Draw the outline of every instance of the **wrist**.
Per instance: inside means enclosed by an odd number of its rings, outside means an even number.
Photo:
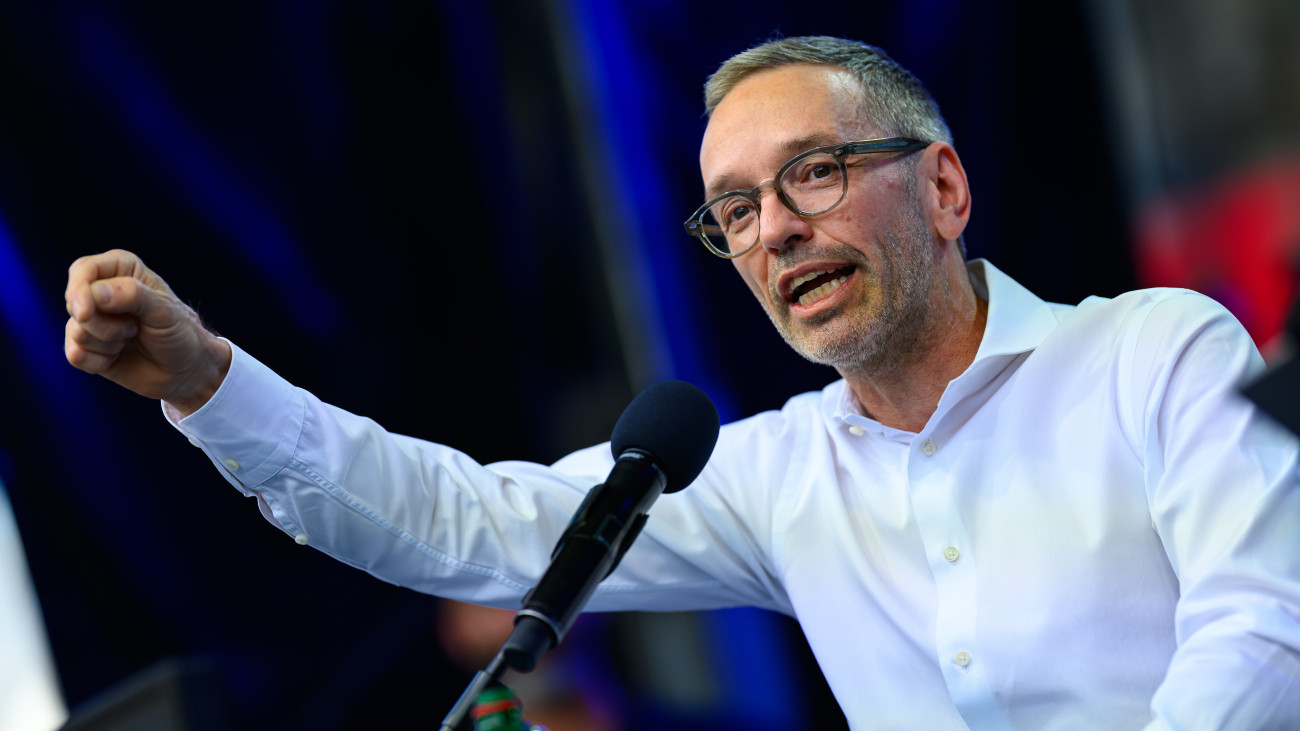
[[[226,340],[206,332],[205,355],[185,378],[185,385],[174,394],[163,401],[177,411],[182,418],[195,412],[208,402],[220,387],[229,371],[232,359],[232,350]]]

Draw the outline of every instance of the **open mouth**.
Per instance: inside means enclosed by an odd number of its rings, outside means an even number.
[[[854,273],[856,267],[851,265],[842,268],[817,270],[806,273],[795,278],[789,284],[787,299],[801,306],[810,306],[829,296],[845,281]]]

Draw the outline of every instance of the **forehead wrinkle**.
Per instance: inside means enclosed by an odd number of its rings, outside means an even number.
[[[839,133],[816,132],[788,140],[780,144],[779,148],[784,158],[788,159],[813,148],[838,144],[845,141]]]

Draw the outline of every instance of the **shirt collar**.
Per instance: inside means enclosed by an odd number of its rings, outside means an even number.
[[[1034,350],[1059,323],[1058,308],[1044,301],[985,259],[975,259],[966,264],[975,293],[989,304],[984,334],[974,359],[965,372],[955,380],[977,379],[982,372],[1001,370],[1001,366],[994,367],[990,360],[1003,356],[1016,355]],[[826,388],[823,400],[827,415],[835,420],[846,420],[863,425],[877,423],[859,413],[856,401],[844,380],[840,379]]]
[[[972,365],[984,359],[1000,355],[1018,354],[1034,350],[1059,323],[1057,309],[1034,294],[986,260],[977,258],[967,264],[975,290],[989,305],[985,331]]]

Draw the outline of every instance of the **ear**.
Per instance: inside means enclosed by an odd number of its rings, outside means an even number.
[[[922,199],[928,206],[936,232],[944,241],[953,241],[960,237],[969,220],[971,203],[970,192],[965,171],[955,150],[950,144],[937,142],[930,145],[924,152],[924,156],[918,172],[922,178]]]

